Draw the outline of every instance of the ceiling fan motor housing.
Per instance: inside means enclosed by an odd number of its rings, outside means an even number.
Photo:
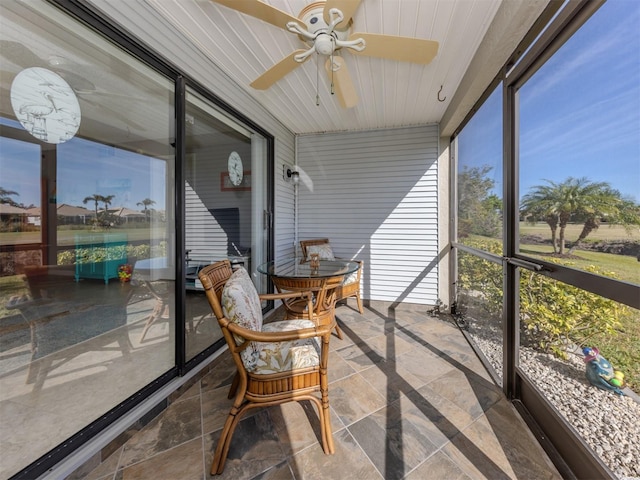
[[[316,37],[314,42],[302,37],[299,37],[310,46],[315,46],[317,53],[324,55],[329,55],[338,49],[333,39],[345,41],[348,40],[352,21],[350,20],[347,28],[341,29],[334,28],[332,34],[327,34],[329,27],[324,18],[324,11],[325,1],[319,1],[308,5],[299,13],[299,19],[307,26],[307,31]]]

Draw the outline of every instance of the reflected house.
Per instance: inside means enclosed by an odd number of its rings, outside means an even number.
[[[28,214],[26,209],[14,206],[7,204],[0,204],[0,220],[2,223],[4,228],[7,228],[11,225],[15,226],[20,225],[27,223]]]
[[[60,224],[90,224],[95,216],[95,212],[83,207],[78,207],[65,204],[59,204],[57,207],[57,216]]]
[[[60,225],[80,225],[91,224],[94,217],[95,219],[95,212],[83,207],[69,205],[63,203],[56,206],[56,216]],[[26,210],[27,219],[27,223],[37,226],[41,225],[41,207],[34,207]]]
[[[27,209],[27,223],[31,225],[40,226],[41,224],[41,209],[38,207],[34,207]]]
[[[147,220],[147,217],[144,212],[134,210],[124,207],[120,207],[113,209],[109,209],[108,212],[110,218],[118,218],[117,223],[122,224],[137,223],[141,223]]]

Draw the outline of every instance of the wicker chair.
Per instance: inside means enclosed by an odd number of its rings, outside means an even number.
[[[360,266],[354,275],[350,275],[345,278],[342,284],[335,290],[336,294],[336,302],[351,297],[355,297],[358,305],[358,310],[360,314],[364,314],[360,290],[361,278],[364,262],[360,260],[355,261],[360,264]],[[308,256],[313,247],[322,247],[326,245],[330,247],[329,239],[325,238],[299,241],[303,256],[303,263],[309,260]],[[329,252],[330,257],[333,253]],[[322,254],[321,255],[320,259],[323,259]]]
[[[233,272],[229,260],[223,260],[202,269],[198,274],[211,307],[217,319],[238,370],[229,393],[229,398],[235,397],[216,448],[211,469],[211,475],[222,473],[233,433],[243,413],[252,408],[270,406],[292,401],[309,400],[317,406],[320,421],[322,448],[326,454],[333,454],[335,450],[333,442],[329,411],[327,367],[329,351],[329,342],[333,325],[317,325],[309,319],[263,323],[260,300],[302,298],[307,302],[308,311],[312,310],[312,296],[310,292],[294,292],[283,294],[259,295],[245,270],[241,268]]]
[[[335,313],[336,291],[340,287],[343,280],[342,275],[337,277],[319,278],[291,278],[271,277],[274,285],[279,293],[291,292],[312,292],[314,296],[311,311],[305,299],[297,298],[283,299],[283,306],[286,312],[285,319],[289,320],[310,318],[318,325],[323,325],[334,324],[338,338],[342,339],[342,334],[335,320]]]

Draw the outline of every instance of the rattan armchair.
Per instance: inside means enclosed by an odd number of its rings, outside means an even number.
[[[233,433],[244,412],[252,408],[270,406],[292,401],[309,400],[317,406],[320,423],[322,447],[327,455],[335,452],[332,436],[329,409],[327,368],[330,336],[334,324],[318,325],[308,319],[262,323],[260,300],[300,298],[307,302],[308,312],[312,309],[311,292],[294,292],[283,294],[258,295],[246,271],[242,268],[233,272],[228,259],[202,268],[198,274],[210,305],[217,319],[238,371],[229,392],[229,398],[235,397],[215,451],[211,469],[211,475],[222,473]]]
[[[321,246],[330,243],[328,238],[322,238],[318,239],[312,239],[304,240],[300,241],[300,246],[302,251],[303,261],[308,261],[309,251],[309,247],[316,246]]]
[[[352,297],[356,298],[359,313],[364,314],[360,286],[361,282],[361,278],[364,262],[360,260],[355,260],[355,262],[361,264],[355,274],[347,276],[343,281],[341,285],[336,288],[336,302]],[[313,247],[324,247],[325,245],[330,246],[329,238],[322,238],[318,239],[312,239],[299,241],[303,257],[302,261],[305,262],[309,260],[310,250],[313,250]],[[323,259],[321,254],[321,260]]]

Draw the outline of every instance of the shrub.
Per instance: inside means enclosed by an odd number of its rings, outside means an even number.
[[[520,273],[520,314],[521,342],[525,345],[532,346],[565,359],[568,346],[576,344],[580,346],[589,345],[594,338],[616,334],[621,325],[620,318],[624,315],[629,315],[629,308],[614,301],[607,299],[570,285],[559,282],[540,274],[522,269]],[[460,255],[458,286],[473,295],[481,296],[488,313],[492,315],[500,315],[503,301],[502,275],[496,275],[496,268],[501,271],[500,267],[473,255]],[[473,239],[466,244],[501,256],[502,248],[500,242],[489,239],[477,240]],[[613,273],[591,266],[587,270],[597,274],[615,277]]]
[[[526,340],[532,345],[536,345],[544,351],[550,351],[560,358],[566,358],[566,353],[569,347],[576,344],[582,347],[591,345],[595,336],[616,335],[616,329],[621,327],[620,317],[627,307],[616,302],[567,284],[562,283],[533,272],[521,270],[520,294],[520,318],[522,328],[526,329]],[[587,269],[593,273],[615,277],[616,276],[592,266]]]
[[[125,256],[129,258],[134,258],[138,260],[149,258],[152,256],[164,256],[166,251],[166,242],[161,242],[160,244],[151,248],[149,244],[131,245],[110,247],[86,249],[87,248],[79,248],[59,252],[57,256],[57,261],[58,265],[73,265],[76,263],[91,263],[100,262],[113,259],[119,259]]]

